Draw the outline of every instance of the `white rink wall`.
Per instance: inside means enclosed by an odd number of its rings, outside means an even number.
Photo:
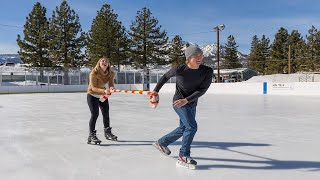
[[[237,95],[241,94],[250,95],[261,95],[265,94],[272,95],[320,95],[320,82],[303,82],[281,83],[266,83],[266,89],[264,89],[264,83],[259,82],[257,83],[243,83],[213,83],[208,90],[207,93],[214,94],[232,94]],[[87,89],[87,85],[41,85],[39,86],[0,86],[0,94],[25,93],[43,93],[66,92],[85,92]],[[114,86],[118,89],[135,90],[139,90],[143,89],[143,84],[117,84]],[[161,93],[174,93],[175,89],[175,83],[167,83],[161,88]],[[155,86],[156,84],[151,84],[150,87],[151,91]]]
[[[293,83],[268,83],[267,88],[267,94],[276,95],[320,95],[320,82],[295,82]]]
[[[40,85],[36,86],[0,86],[0,94],[4,94],[23,93],[44,93],[63,92],[79,92],[86,91],[87,86],[85,85],[70,85],[66,86],[60,85]]]
[[[212,83],[210,87],[207,92],[211,94],[228,94],[241,95],[241,94],[248,95],[261,95],[265,94],[274,95],[320,95],[320,82],[304,82],[282,83],[267,83],[265,93],[264,90],[264,83],[245,83]],[[175,89],[175,84],[166,84],[161,88],[161,93],[174,93]],[[156,84],[151,84],[151,88],[152,90]]]
[[[37,85],[32,85],[30,86],[0,86],[0,94],[6,94],[25,93],[49,93],[74,92],[86,92],[88,86],[86,85],[41,85],[35,86]],[[129,85],[131,84],[117,84],[114,86],[118,89],[135,90],[142,89],[144,85],[140,84],[135,84]]]

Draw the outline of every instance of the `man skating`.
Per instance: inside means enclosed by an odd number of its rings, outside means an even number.
[[[173,107],[180,119],[179,127],[174,130],[152,144],[165,155],[170,155],[171,151],[167,146],[182,137],[182,145],[180,149],[177,165],[191,169],[194,169],[197,163],[190,155],[190,150],[193,139],[197,131],[196,113],[196,109],[198,98],[205,94],[205,93],[212,83],[213,69],[209,67],[202,65],[203,53],[199,47],[195,45],[191,45],[185,49],[186,64],[174,67],[162,76],[154,89],[153,93],[157,94],[165,83],[172,77],[176,76],[176,90],[173,99]]]

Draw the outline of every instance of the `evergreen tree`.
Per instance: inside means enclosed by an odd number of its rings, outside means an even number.
[[[261,41],[259,45],[260,48],[259,49],[261,50],[261,54],[260,65],[262,74],[266,74],[267,61],[270,57],[270,42],[269,38],[267,38],[264,34],[261,39]]]
[[[222,68],[231,69],[235,68],[239,68],[242,67],[241,63],[239,61],[238,55],[238,51],[237,49],[238,47],[235,40],[234,36],[230,35],[228,38],[228,42],[225,45],[225,50],[224,59],[222,64]]]
[[[316,71],[319,69],[320,61],[320,31],[318,31],[313,25],[310,30],[309,28],[309,34],[307,37],[307,44],[308,50],[307,54],[305,58],[305,64],[306,68],[310,71]]]
[[[293,68],[294,72],[303,71],[309,71],[307,66],[308,58],[308,46],[304,39],[303,39],[298,43],[296,45],[295,52],[293,57],[292,58],[294,62],[293,63],[292,70]]]
[[[127,32],[126,31],[124,27],[125,26],[120,25],[118,25],[119,30],[115,37],[116,37],[115,45],[116,51],[113,56],[111,56],[113,63],[118,65],[118,70],[120,70],[120,65],[129,65],[130,63],[129,59],[130,53],[130,49],[129,45],[130,43]]]
[[[31,12],[27,18],[25,23],[23,32],[24,36],[23,41],[18,34],[17,43],[20,48],[19,54],[22,61],[30,66],[40,70],[40,77],[39,81],[42,82],[43,80],[43,67],[51,66],[51,62],[48,58],[48,43],[47,45],[48,39],[47,33],[48,27],[48,22],[46,16],[46,8],[41,6],[41,5],[38,1],[34,6]]]
[[[301,35],[297,30],[293,30],[290,35],[287,43],[289,47],[290,44],[291,53],[290,51],[291,57],[291,73],[293,73],[299,70],[299,63],[296,61],[301,61],[298,57],[299,49],[303,48],[302,46],[304,43],[304,41]],[[287,69],[290,67],[286,67],[285,70],[285,71],[289,71]],[[301,51],[300,52],[301,54]]]
[[[186,59],[184,53],[182,49],[183,48],[182,39],[179,35],[177,35],[172,39],[171,44],[170,52],[169,54],[170,62],[172,65],[173,66],[177,66],[185,63]]]
[[[284,73],[285,69],[285,66],[287,66],[288,48],[288,43],[287,45],[288,36],[289,38],[288,32],[285,28],[281,27],[278,31],[275,36],[275,38],[271,46],[271,50],[270,53],[271,57],[268,59],[267,64],[267,74],[282,73]]]
[[[166,60],[164,56],[168,53],[165,46],[168,40],[168,38],[165,31],[161,31],[161,26],[158,26],[158,20],[152,16],[152,14],[148,8],[144,7],[141,11],[138,11],[135,21],[131,23],[129,35],[131,36],[131,58],[132,62],[136,67],[141,68],[147,68],[147,65],[167,64]]]
[[[49,53],[51,58],[55,65],[64,66],[64,84],[68,84],[68,69],[74,67],[78,67],[84,64],[84,54],[82,51],[85,45],[85,36],[82,31],[78,16],[75,11],[71,9],[67,2],[65,0],[61,3],[60,7],[56,7],[56,10],[52,13],[52,17],[49,21],[50,40],[49,41]]]
[[[257,35],[254,35],[252,39],[250,52],[248,60],[249,62],[249,68],[253,69],[257,71],[262,74],[263,74],[264,70],[261,62],[262,56],[262,52],[260,48],[261,47],[260,44],[261,44],[259,38],[258,39]]]
[[[102,6],[102,7],[95,18],[92,23],[91,29],[89,30],[88,37],[88,53],[91,65],[95,65],[99,58],[105,56],[109,58],[112,64],[117,64],[119,69],[120,64],[125,64],[125,61],[128,57],[128,53],[129,49],[128,44],[129,44],[127,35],[125,29],[122,25],[120,21],[117,20],[118,15],[111,9],[110,5],[106,4]]]
[[[315,55],[315,67],[314,71],[319,71],[320,69],[320,32],[319,30],[316,34],[316,40]]]

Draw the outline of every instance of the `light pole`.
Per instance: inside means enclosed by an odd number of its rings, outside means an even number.
[[[223,30],[224,30],[225,26],[226,25],[222,24],[220,25],[219,25],[213,28],[213,30],[217,32],[217,83],[221,82],[220,81],[220,57],[219,42],[219,32]]]

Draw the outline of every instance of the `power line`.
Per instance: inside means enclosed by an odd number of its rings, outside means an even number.
[[[289,60],[287,59],[267,59],[265,60],[256,60],[258,61],[252,60],[253,61],[248,60],[249,62],[256,63],[261,63],[276,62],[286,62]],[[291,62],[303,62],[307,59],[308,60],[309,58],[309,60],[313,58],[318,58],[316,57],[320,58],[320,56],[316,56],[312,57],[299,57],[291,60]],[[319,59],[313,59],[313,61],[317,61]]]
[[[21,28],[22,28],[24,27],[12,25],[2,24],[0,24],[0,26],[7,27]]]
[[[190,35],[201,34],[205,34],[215,32],[213,31],[208,31],[204,32],[196,32],[192,33],[180,34],[171,34],[167,36],[174,36],[178,35],[181,36]]]
[[[256,26],[254,30],[252,30],[246,27],[242,27],[242,25],[233,25],[233,30],[235,31],[239,31],[243,29],[244,30],[250,32],[256,33],[257,30],[265,30],[265,28],[264,27],[260,27]],[[193,35],[202,34],[206,34],[214,32],[213,30],[209,30],[211,31],[197,32],[188,33],[180,34],[170,34],[167,36],[177,36],[175,35],[184,36]],[[22,26],[12,25],[4,24],[0,24],[0,26],[7,27],[19,28],[23,28]],[[309,24],[299,24],[301,25],[284,26],[282,27],[289,28],[290,28],[298,26],[305,26]],[[228,31],[230,35],[231,34],[231,30],[230,29],[226,29],[227,33]],[[272,27],[271,29],[276,30],[280,28]]]

